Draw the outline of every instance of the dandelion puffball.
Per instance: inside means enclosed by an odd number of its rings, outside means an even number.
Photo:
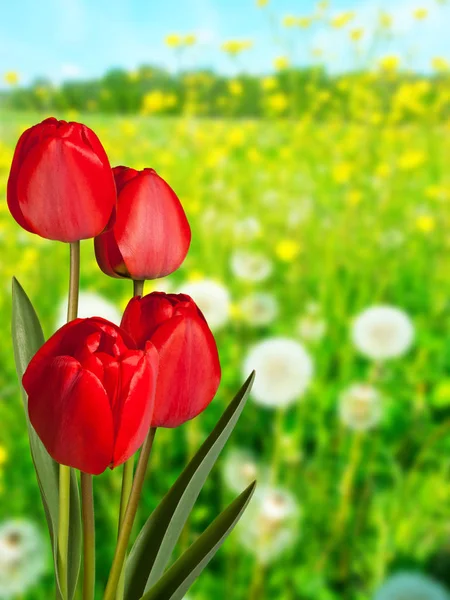
[[[388,578],[381,586],[375,594],[374,600],[450,600],[450,596],[446,589],[438,582],[433,579],[419,573],[406,571],[397,573]]]
[[[272,294],[261,292],[256,292],[243,298],[239,306],[243,321],[249,325],[256,327],[267,325],[274,321],[278,313],[278,304],[276,299]]]
[[[256,479],[258,480],[258,485],[268,480],[268,468],[260,465],[250,450],[235,448],[227,453],[227,455],[223,464],[222,473],[224,482],[228,489],[237,493],[241,492]]]
[[[234,275],[238,278],[248,282],[260,282],[268,278],[272,272],[273,265],[269,259],[261,253],[239,250],[234,252],[231,258],[231,269]]]
[[[291,339],[280,337],[273,337],[258,343],[251,349],[244,363],[243,373],[248,375],[252,370],[256,370],[256,378],[252,390],[252,397],[256,403],[267,407],[276,408],[286,407],[298,400],[309,386],[313,373],[313,363],[309,354],[299,342]]]
[[[390,359],[401,356],[407,352],[413,343],[414,335],[414,327],[408,315],[402,310],[392,306],[381,305],[369,307],[357,316],[353,323],[352,332],[352,339],[357,349],[367,357],[376,360]]]
[[[9,520],[0,524],[0,598],[10,598],[14,596],[23,595],[31,586],[35,585],[46,570],[47,557],[45,544],[39,530],[31,522],[19,520]]]
[[[300,509],[296,499],[291,492],[285,489],[266,486],[257,490],[252,501],[244,515],[237,529],[239,541],[244,548],[255,555],[260,563],[266,564],[277,558],[286,550],[293,546],[298,536]]]
[[[341,394],[339,401],[339,415],[341,422],[349,428],[356,431],[366,431],[376,426],[382,418],[382,410],[381,397],[378,391],[374,388],[366,384],[358,383],[353,384]]]
[[[207,279],[185,283],[177,292],[189,295],[196,303],[202,312],[210,328],[216,331],[226,325],[230,316],[230,297],[227,289],[222,283]]]
[[[112,322],[117,325],[120,325],[121,319],[121,314],[118,308],[112,303],[97,293],[86,291],[81,291],[79,295],[78,310],[78,317],[82,318],[97,317],[102,317]],[[67,298],[60,303],[58,310],[56,322],[56,326],[59,330],[67,321]]]

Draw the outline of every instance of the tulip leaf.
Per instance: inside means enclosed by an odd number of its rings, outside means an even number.
[[[253,372],[225,411],[216,426],[158,506],[151,515],[142,529],[131,551],[127,562],[125,600],[137,600],[160,579],[171,557],[174,548],[190,513],[210,472],[229,437],[244,407],[254,380]]]
[[[204,532],[190,547],[166,572],[150,590],[143,595],[141,600],[181,600],[193,583],[216,553],[235,526],[246,508],[254,492],[256,482],[254,482],[233,501],[213,522]]]
[[[57,564],[57,538],[59,503],[59,465],[50,457],[31,424],[28,416],[27,395],[21,385],[22,395],[28,430],[31,452],[51,539],[58,593],[61,598],[61,592]],[[12,315],[12,335],[15,361],[17,374],[20,383],[30,360],[36,352],[44,343],[44,336],[36,313],[28,297],[18,281],[14,277],[12,286],[13,292]],[[81,555],[81,535],[80,504],[77,480],[72,470],[71,479],[70,513],[69,536],[69,562],[68,585],[69,600],[74,597],[79,574]]]

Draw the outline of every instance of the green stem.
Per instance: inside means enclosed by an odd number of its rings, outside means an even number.
[[[59,506],[58,529],[58,574],[60,585],[62,599],[66,600],[68,596],[68,558],[69,536],[70,506],[70,494],[71,468],[60,464],[59,475]],[[80,267],[80,241],[70,243],[70,267],[69,290],[67,318],[68,322],[76,318],[78,310],[79,281]]]
[[[145,478],[149,459],[156,431],[156,428],[151,428],[141,451],[127,507],[125,512],[116,547],[112,565],[104,596],[104,600],[114,600],[119,580],[121,575],[129,541],[137,510]]]
[[[123,472],[121,496],[120,506],[119,523],[118,534],[120,537],[120,533],[125,515],[129,500],[133,482],[134,466],[134,455],[123,465]],[[122,570],[116,593],[116,600],[122,600],[124,596],[125,580],[125,569]]]
[[[125,515],[133,483],[134,465],[134,457],[131,457],[124,465],[123,472],[119,519],[118,537],[120,537],[120,533]],[[123,567],[122,569],[116,592],[116,600],[123,600],[125,584],[125,570]],[[143,297],[145,280],[133,280],[133,297],[139,296]]]
[[[67,318],[68,322],[77,318],[78,312],[79,281],[80,275],[80,242],[78,241],[70,244],[70,269],[69,292],[69,296]]]
[[[59,473],[59,508],[58,531],[58,576],[62,600],[66,600],[68,596],[68,555],[69,533],[70,507],[70,490],[71,468],[60,464]]]
[[[81,486],[82,508],[83,530],[83,600],[94,600],[95,594],[95,530],[94,509],[93,486],[93,479],[91,475],[81,472]]]
[[[145,280],[133,280],[133,296],[143,296]]]

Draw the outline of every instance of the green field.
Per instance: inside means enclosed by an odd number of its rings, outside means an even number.
[[[253,468],[281,497],[296,504],[288,513],[290,539],[271,548],[272,540],[253,538],[255,522],[274,540],[286,524],[277,515],[268,525],[259,514],[233,534],[189,594],[190,600],[224,599],[241,600],[359,600],[368,599],[390,573],[403,570],[423,572],[450,586],[450,226],[450,124],[432,125],[419,116],[413,125],[367,119],[367,124],[352,122],[203,120],[60,114],[86,123],[100,136],[113,164],[155,168],[176,190],[188,214],[193,233],[192,247],[184,266],[161,285],[176,290],[208,278],[222,284],[230,294],[229,320],[216,330],[224,376],[218,396],[202,416],[177,430],[159,430],[139,519],[142,523],[214,424],[244,378],[243,365],[250,348],[257,342],[281,335],[301,343],[311,357],[315,371],[307,391],[286,407],[264,407],[253,400],[249,403],[183,534],[182,546],[186,548],[235,494]],[[35,304],[47,336],[54,330],[56,316],[67,289],[68,246],[39,239],[19,229],[6,206],[6,185],[12,153],[19,133],[45,115],[5,113],[0,114],[0,274],[1,278],[0,413],[0,521],[21,516],[45,526],[29,452],[22,406],[15,375],[9,329],[11,276],[16,275]],[[414,325],[415,340],[410,350],[397,359],[373,362],[361,354],[351,340],[351,322],[362,310],[377,304],[390,304],[406,312]],[[105,581],[114,543],[121,471],[106,473],[95,480],[99,588]],[[338,405],[342,392],[358,381],[372,386],[381,394],[381,421],[365,432],[355,431],[340,420]],[[98,293],[122,311],[132,291],[130,282],[108,279],[96,266],[92,241],[82,242],[82,290]],[[278,314],[258,324],[250,295],[259,292],[272,296],[278,305]],[[25,598],[44,599],[53,594],[50,558],[48,574]],[[232,483],[227,468],[237,448],[254,454],[241,474],[238,459]],[[159,282],[149,282],[146,289],[158,289]],[[266,543],[267,556],[259,552]]]

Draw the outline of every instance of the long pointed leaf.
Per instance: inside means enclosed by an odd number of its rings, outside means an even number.
[[[244,407],[254,380],[253,372],[225,411],[214,429],[145,524],[132,549],[127,562],[125,600],[137,600],[159,580],[167,565],[184,526],[204,483],[229,437]]]
[[[193,583],[216,553],[238,522],[249,502],[256,486],[256,482],[254,482],[226,508],[192,545],[172,566],[154,586],[142,596],[142,600],[181,600]]]
[[[22,395],[29,437],[32,459],[34,464],[45,513],[51,538],[57,584],[60,593],[57,566],[57,537],[59,502],[59,465],[50,457],[31,424],[28,417],[27,395],[21,385]],[[28,297],[18,281],[14,277],[12,286],[13,292],[12,319],[12,335],[17,376],[21,384],[23,375],[32,357],[43,344],[45,340],[37,315]],[[80,505],[77,480],[75,475],[72,471],[69,541],[69,571],[68,586],[70,599],[74,597],[79,572],[81,556],[81,534]]]

